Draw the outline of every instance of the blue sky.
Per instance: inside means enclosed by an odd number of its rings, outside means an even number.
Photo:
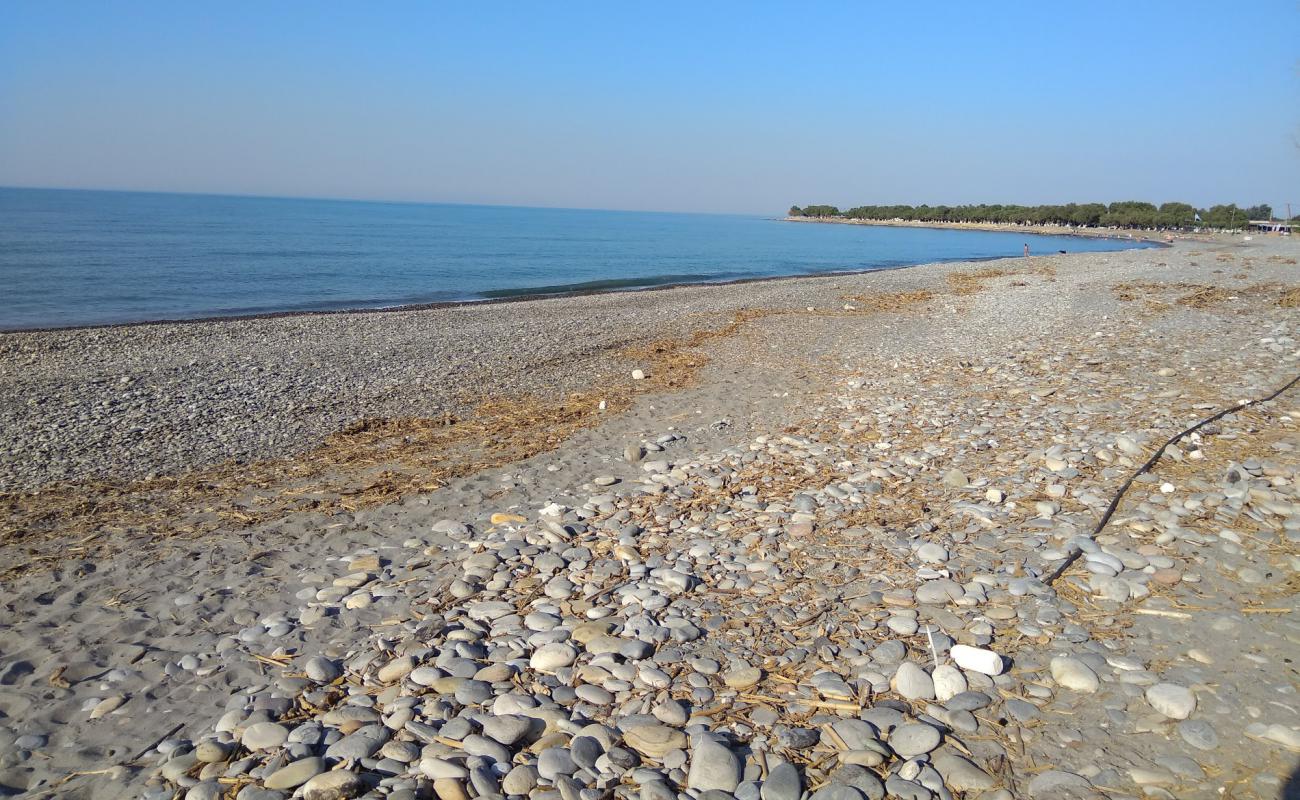
[[[777,213],[792,203],[1055,202],[1136,199],[1300,205],[1300,11],[1295,0],[1252,2],[1249,17],[1222,2],[974,3],[604,3],[80,2],[9,0],[0,4],[0,185],[108,188],[608,208]]]

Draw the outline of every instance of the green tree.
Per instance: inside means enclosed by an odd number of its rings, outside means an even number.
[[[1173,228],[1182,228],[1191,227],[1195,222],[1196,209],[1189,204],[1178,202],[1166,202],[1160,206],[1157,219],[1160,227]]]
[[[1243,229],[1248,221],[1246,214],[1234,204],[1216,205],[1206,210],[1201,211],[1202,221],[1204,225],[1211,228],[1226,229]]]
[[[952,222],[1095,226],[1130,228],[1185,228],[1196,224],[1197,210],[1188,203],[1168,202],[1158,207],[1151,203],[1139,201],[1119,201],[1107,205],[1099,203],[1030,206],[990,204],[952,206],[866,205],[851,208],[843,212],[831,205],[792,206],[790,212],[791,216],[828,217],[883,221],[896,219],[926,222]],[[1242,210],[1233,205],[1219,205],[1199,212],[1203,226],[1221,228],[1242,228],[1249,219],[1268,219],[1271,215],[1271,207],[1262,205]]]
[[[1139,201],[1123,201],[1110,204],[1106,214],[1102,216],[1101,225],[1125,228],[1142,228],[1155,227],[1159,210],[1153,204]]]
[[[1099,203],[1090,203],[1077,206],[1070,219],[1071,224],[1078,226],[1096,226],[1100,224],[1102,216],[1108,211],[1106,205]]]

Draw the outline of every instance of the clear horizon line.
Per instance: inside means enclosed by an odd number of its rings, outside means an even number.
[[[65,191],[78,191],[108,193],[146,194],[280,200],[303,200],[348,203],[366,203],[399,205],[454,206],[570,211],[594,211],[620,213],[678,214],[685,215],[767,217],[767,213],[724,211],[691,211],[656,209],[606,208],[554,205],[535,205],[504,203],[477,203],[452,201],[381,199],[358,197],[341,197],[277,194],[263,194],[239,192],[191,191],[152,189],[133,189],[94,187],[56,186],[27,186],[0,184],[0,190]],[[771,218],[785,218],[785,212],[771,212]]]
[[[387,199],[360,197],[299,195],[292,194],[236,192],[100,187],[13,185],[0,184],[0,190],[68,191],[236,198],[279,200],[301,200],[348,203],[363,203],[423,206],[454,206],[569,211],[593,211],[619,213],[634,213],[753,217],[780,219],[786,218],[789,208],[772,212],[712,211],[693,211],[658,209],[611,208],[557,205],[532,205],[521,203],[496,203],[441,200]],[[1068,205],[1068,203],[951,203],[929,204],[878,203],[874,205],[910,205],[914,207],[942,205],[952,207],[990,205],[1016,205],[1030,207],[1049,205]],[[1146,200],[1113,202],[1152,202]],[[1269,204],[1276,213],[1280,207]]]

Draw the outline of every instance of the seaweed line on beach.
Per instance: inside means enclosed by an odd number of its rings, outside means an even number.
[[[936,299],[931,290],[844,295],[845,305],[837,309],[754,308],[738,310],[723,326],[699,328],[687,336],[666,338],[623,348],[616,358],[642,368],[644,379],[585,389],[558,400],[536,395],[491,398],[470,404],[469,414],[438,417],[367,417],[352,422],[303,455],[247,463],[235,461],[188,473],[133,480],[63,481],[31,491],[0,494],[0,541],[12,549],[0,566],[0,580],[10,580],[29,571],[51,568],[70,558],[100,557],[122,548],[124,535],[197,536],[228,525],[250,527],[301,512],[335,513],[355,511],[397,501],[404,496],[436,490],[451,479],[552,451],[575,433],[627,409],[641,395],[682,390],[692,385],[709,359],[702,349],[709,343],[732,337],[757,320],[787,316],[847,317],[906,311]],[[1023,271],[987,267],[949,273],[946,280],[952,296],[972,295],[986,289],[990,279],[1030,274],[1052,277],[1051,267],[1035,266]]]
[[[74,545],[47,554],[29,553],[28,561],[4,566],[6,579],[48,562],[86,554],[100,546],[103,534],[134,532],[158,535],[197,534],[231,522],[253,525],[298,511],[351,511],[395,500],[405,493],[434,491],[452,476],[526,458],[555,447],[580,428],[627,407],[639,393],[685,388],[705,362],[704,356],[687,352],[711,339],[732,334],[755,313],[740,314],[721,329],[699,331],[687,339],[662,340],[623,351],[624,356],[649,366],[647,380],[577,393],[556,401],[535,396],[485,399],[463,418],[363,418],[328,437],[320,446],[302,456],[250,463],[228,463],[188,474],[132,481],[64,482],[32,492],[0,495],[0,509],[7,518],[0,535],[7,544],[26,544],[41,535],[84,532],[88,534]],[[187,513],[200,516],[187,525],[177,526],[175,520]]]
[[[1144,299],[1149,310],[1156,312],[1166,310],[1171,301],[1165,298],[1176,293],[1178,297],[1171,302],[1195,309],[1204,310],[1237,301],[1273,303],[1282,308],[1300,308],[1300,289],[1273,283],[1254,284],[1236,288],[1228,288],[1183,282],[1160,283],[1147,281],[1129,281],[1115,284],[1111,288],[1117,298],[1126,303]]]
[[[840,310],[745,309],[734,313],[725,325],[622,349],[617,357],[643,367],[646,379],[588,389],[557,400],[532,395],[484,399],[465,416],[364,418],[327,437],[320,446],[303,455],[248,463],[232,462],[186,474],[125,481],[58,482],[35,491],[0,494],[0,512],[5,516],[0,542],[27,549],[22,557],[0,566],[0,578],[8,580],[32,570],[51,567],[66,559],[112,552],[111,536],[132,533],[156,536],[199,535],[231,523],[248,527],[299,512],[355,511],[439,488],[450,478],[517,461],[554,449],[576,432],[628,408],[640,394],[678,391],[691,385],[709,358],[699,350],[712,341],[730,337],[755,320],[786,314],[848,315],[900,308],[930,299],[930,293],[883,294],[872,308]],[[71,543],[42,553],[43,540],[61,536],[78,537]]]

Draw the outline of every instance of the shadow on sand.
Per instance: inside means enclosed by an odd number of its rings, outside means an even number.
[[[1292,771],[1286,783],[1283,788],[1280,796],[1280,800],[1300,800],[1300,762],[1296,766]]]

